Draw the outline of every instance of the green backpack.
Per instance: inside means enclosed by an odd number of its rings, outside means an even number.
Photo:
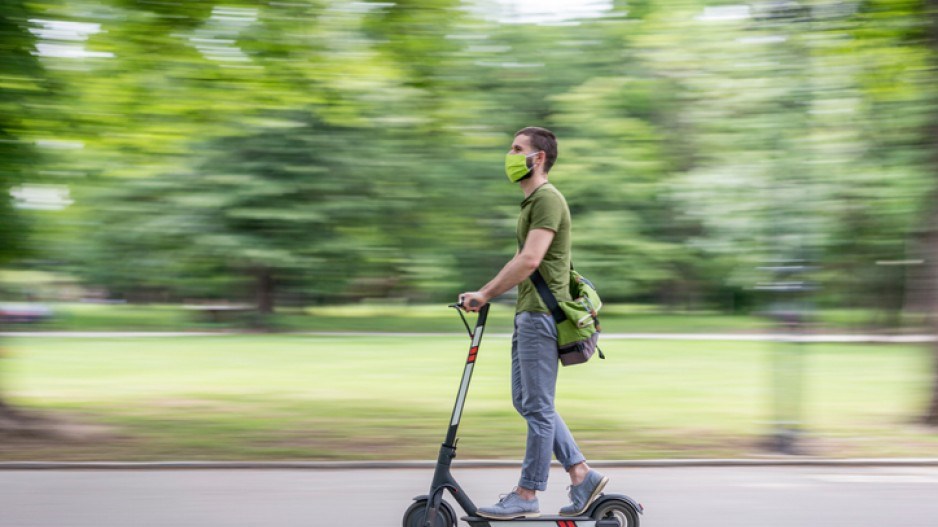
[[[572,301],[558,302],[538,270],[534,271],[530,278],[555,321],[558,335],[558,352],[561,363],[565,366],[586,363],[597,350],[601,359],[606,359],[598,346],[600,329],[598,312],[603,305],[594,284],[570,267],[570,294]]]

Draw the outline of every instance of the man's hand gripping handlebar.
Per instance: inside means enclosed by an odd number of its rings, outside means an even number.
[[[482,307],[488,303],[488,299],[481,292],[467,292],[459,295],[457,304],[455,306],[467,312],[478,312]]]

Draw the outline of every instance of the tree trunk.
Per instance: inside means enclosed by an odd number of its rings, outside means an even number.
[[[931,151],[930,167],[934,180],[933,189],[929,203],[931,208],[928,219],[927,232],[925,239],[925,248],[928,283],[927,287],[930,311],[929,317],[931,333],[938,338],[938,286],[938,98],[933,98],[931,112],[933,116],[926,130],[926,147]],[[927,36],[932,55],[932,68],[938,72],[938,0],[926,0],[925,4],[926,16],[928,17]],[[931,401],[923,422],[938,428],[938,340],[932,344],[932,368],[933,374]]]
[[[23,413],[6,403],[4,398],[0,394],[0,429],[6,428],[3,425],[12,421],[20,421],[28,418]]]
[[[274,281],[272,273],[269,268],[264,267],[255,269],[255,295],[258,312],[263,316],[269,315],[274,312]]]
[[[931,202],[933,209],[930,215],[927,235],[925,239],[926,270],[927,282],[926,289],[929,300],[929,310],[928,325],[932,335],[936,336],[936,341],[931,344],[932,352],[932,368],[933,374],[931,400],[926,414],[923,419],[926,424],[938,427],[938,315],[938,264],[938,203],[934,199],[938,199],[937,195]],[[938,166],[936,166],[936,173],[938,173]]]
[[[0,432],[2,432],[9,427],[10,421],[16,418],[17,414],[6,402],[3,391],[0,389]],[[4,360],[3,354],[4,350],[0,346],[0,361]],[[0,329],[2,329],[1,325]]]
[[[41,430],[44,423],[43,419],[35,415],[16,408],[7,403],[2,393],[0,393],[0,435],[9,433],[20,434],[27,432],[34,434],[39,430]]]

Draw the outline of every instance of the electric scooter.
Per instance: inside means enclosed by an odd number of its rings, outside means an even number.
[[[403,516],[403,527],[456,527],[458,518],[452,506],[442,498],[444,491],[448,491],[466,513],[461,519],[473,527],[496,527],[516,523],[529,527],[639,527],[639,516],[643,511],[643,506],[627,496],[619,494],[602,494],[579,516],[544,516],[506,520],[496,520],[484,518],[477,515],[478,510],[451,473],[451,463],[456,454],[457,433],[490,305],[486,304],[479,310],[474,330],[470,326],[462,311],[462,304],[455,304],[448,307],[456,308],[469,334],[471,343],[445,441],[441,446],[430,489],[429,494],[416,497]]]

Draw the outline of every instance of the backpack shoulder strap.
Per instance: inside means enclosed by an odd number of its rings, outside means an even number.
[[[543,277],[536,268],[535,271],[531,274],[530,279],[534,285],[549,311],[557,324],[559,324],[567,319],[565,314],[558,304],[555,297]]]
[[[533,273],[529,277],[552,316],[557,324],[559,324],[567,319],[565,314],[559,306],[555,297],[538,269],[535,269]],[[523,249],[524,245],[519,242],[519,252]],[[572,258],[571,260],[571,269],[573,269]]]

